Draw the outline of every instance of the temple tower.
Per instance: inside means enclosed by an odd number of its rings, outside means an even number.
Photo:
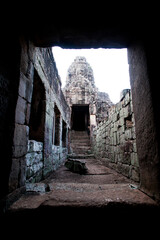
[[[66,79],[66,84],[63,90],[66,100],[71,110],[71,130],[80,131],[86,131],[92,135],[92,131],[103,118],[107,116],[108,109],[112,104],[107,93],[100,94],[97,87],[95,85],[93,70],[87,61],[85,57],[79,56],[75,58],[73,63],[69,67]],[[101,106],[103,106],[103,113],[102,115]]]

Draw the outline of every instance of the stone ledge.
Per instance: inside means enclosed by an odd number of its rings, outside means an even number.
[[[100,184],[68,183],[53,183],[48,186],[53,190],[45,194],[31,195],[24,195],[10,207],[9,211],[22,211],[32,209],[37,209],[43,207],[49,208],[62,207],[78,207],[76,208],[83,207],[87,208],[89,207],[93,207],[97,208],[115,206],[129,206],[133,207],[138,206],[158,207],[157,203],[146,195],[137,189],[138,188],[133,187],[129,184],[106,184],[98,185]],[[44,190],[44,185],[40,187]]]

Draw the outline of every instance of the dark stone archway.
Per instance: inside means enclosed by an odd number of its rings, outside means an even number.
[[[72,120],[71,118],[72,124],[72,130],[81,131],[86,131],[88,129],[89,123],[89,105],[83,105],[85,106],[77,105],[73,105],[72,108]]]

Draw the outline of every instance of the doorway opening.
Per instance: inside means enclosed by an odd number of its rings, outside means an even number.
[[[67,145],[67,125],[63,119],[62,124],[62,147],[66,147]]]
[[[57,106],[55,105],[54,111],[55,117],[55,132],[54,141],[54,145],[59,146],[60,144],[60,131],[61,127],[60,124],[61,114]]]
[[[87,131],[87,130],[89,126],[89,105],[73,105],[72,107],[72,111],[71,120],[72,130],[79,131]]]
[[[45,117],[45,95],[45,89],[43,84],[36,70],[34,72],[34,78],[33,91],[31,107],[30,123],[29,124],[30,130],[29,135],[29,139],[41,142],[45,141],[44,140],[44,135]]]

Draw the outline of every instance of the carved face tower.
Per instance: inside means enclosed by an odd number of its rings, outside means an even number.
[[[90,126],[91,131],[97,124],[97,119],[98,121],[97,114],[97,110],[99,107],[97,108],[97,104],[100,100],[99,98],[100,96],[98,90],[95,85],[93,71],[91,67],[87,62],[85,57],[77,56],[74,61],[69,68],[66,80],[66,85],[64,89],[63,90],[66,100],[71,109],[71,129],[74,130],[83,131],[89,128]],[[108,108],[110,102],[108,94],[104,93],[107,97],[107,106]],[[107,113],[107,108],[106,111]]]
[[[74,61],[69,68],[66,80],[66,85],[64,89],[65,95],[68,103],[71,107],[74,104],[90,104],[95,100],[96,96],[97,90],[95,86],[94,81],[93,71],[89,64],[87,62],[85,57],[78,57],[80,56],[76,57]]]
[[[95,87],[94,80],[93,71],[89,64],[87,62],[85,57],[83,57],[77,56],[74,61],[69,68],[66,80],[66,85],[64,89],[64,94],[69,105],[71,109],[72,114],[71,117],[71,128],[74,130],[86,130],[91,123],[92,125],[90,115],[94,115],[94,124],[96,123],[95,118],[96,111],[95,107],[95,103],[97,94],[97,88]]]

